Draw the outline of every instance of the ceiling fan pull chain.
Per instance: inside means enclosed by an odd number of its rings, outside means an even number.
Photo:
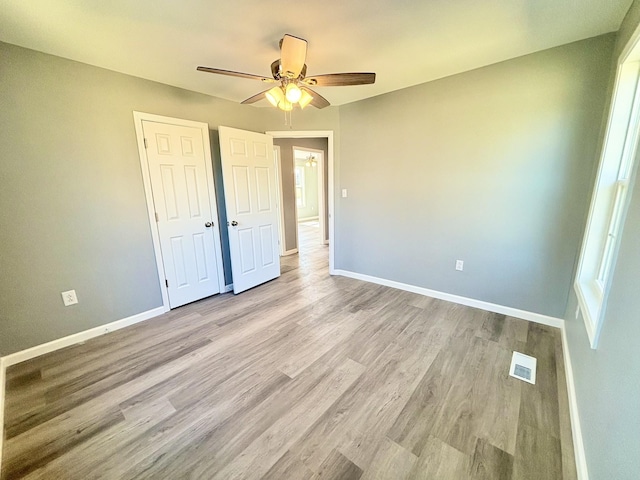
[[[288,111],[284,111],[284,125],[290,127],[291,130],[292,128],[292,111],[290,110]]]

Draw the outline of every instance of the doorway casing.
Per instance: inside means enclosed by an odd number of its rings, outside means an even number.
[[[275,138],[286,138],[290,139],[303,138],[327,138],[328,145],[327,148],[328,205],[329,246],[329,273],[334,276],[335,272],[334,255],[335,250],[334,205],[334,146],[333,131],[318,131],[267,131],[266,133]]]
[[[318,208],[318,215],[320,235],[322,244],[328,244],[328,240],[326,239],[325,222],[325,215],[326,217],[325,205],[324,178],[326,174],[324,170],[325,161],[324,159],[325,155],[324,151],[306,147],[294,146],[292,148],[293,152],[294,168],[295,170],[296,152],[303,152],[318,155],[322,160],[321,167],[317,168]],[[296,220],[299,220],[298,208],[297,201],[295,205],[296,215]],[[297,234],[298,243],[299,242],[299,238]]]

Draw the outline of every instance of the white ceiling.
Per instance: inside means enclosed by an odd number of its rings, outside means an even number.
[[[264,89],[264,85],[256,81],[219,76],[195,71],[200,65],[270,76],[269,64],[279,56],[278,41],[286,32],[309,41],[307,61],[308,75],[343,72],[372,71],[377,73],[376,85],[317,88],[334,106],[347,103],[582,39],[617,30],[632,0],[327,0],[311,2],[248,0],[0,0],[0,40],[44,52],[144,78],[239,102]]]

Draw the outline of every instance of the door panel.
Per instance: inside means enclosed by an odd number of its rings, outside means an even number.
[[[233,190],[235,197],[235,215],[246,214],[251,214],[251,206],[249,184],[249,169],[245,166],[238,166],[234,165],[232,168],[233,174]]]
[[[227,211],[234,292],[238,293],[280,276],[280,258],[278,252],[278,213],[276,208],[275,169],[273,154],[273,142],[271,136],[225,127],[219,127],[224,189]]]
[[[174,308],[220,292],[212,226],[206,227],[207,222],[213,223],[214,213],[211,209],[210,195],[205,163],[204,146],[201,132],[198,128],[143,121],[143,131],[148,143],[147,154],[153,199],[157,215],[157,223],[170,307]]]
[[[274,247],[273,242],[274,234],[272,225],[263,225],[259,227],[260,235],[260,242],[262,249],[262,255],[263,267],[271,266],[274,262]]]
[[[241,264],[241,273],[244,274],[250,273],[255,271],[255,257],[254,252],[253,229],[238,229],[237,237],[238,236],[240,254]]]
[[[271,212],[271,200],[275,192],[272,192],[269,180],[269,169],[262,167],[256,167],[255,171],[256,173],[256,185],[258,205],[257,206],[259,212]]]

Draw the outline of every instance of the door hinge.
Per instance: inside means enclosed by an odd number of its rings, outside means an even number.
[[[144,140],[144,145],[145,149],[148,148],[147,141],[147,139],[146,138],[142,139]]]
[[[168,281],[169,280],[165,279],[165,284],[168,289],[169,286]]]
[[[155,218],[156,222],[159,222],[159,216],[157,212],[155,212]]]

